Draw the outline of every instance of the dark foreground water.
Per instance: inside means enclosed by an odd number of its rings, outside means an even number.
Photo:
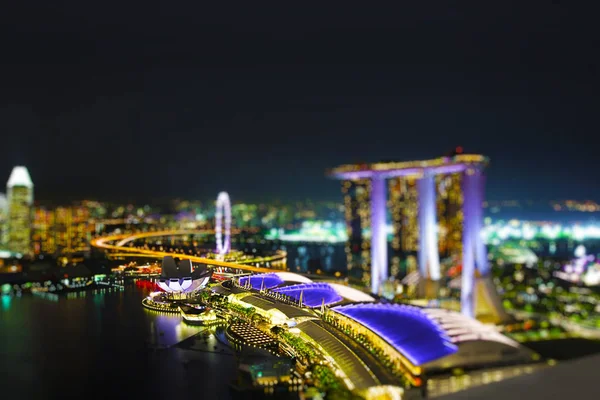
[[[224,399],[229,398],[228,384],[235,378],[236,357],[229,347],[218,341],[215,335],[208,329],[186,325],[178,315],[162,314],[144,309],[140,302],[145,293],[136,287],[128,287],[125,291],[93,290],[76,294],[49,296],[25,295],[21,297],[0,297],[0,388],[4,394],[30,399],[67,398],[83,396],[82,398],[189,398]]]

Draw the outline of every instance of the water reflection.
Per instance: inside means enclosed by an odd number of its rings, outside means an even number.
[[[149,344],[154,347],[163,348],[172,346],[194,335],[202,330],[202,327],[197,326],[187,325],[179,314],[163,313],[151,310],[145,309],[144,310],[150,322],[150,333]]]
[[[3,311],[8,311],[10,308],[11,300],[11,296],[7,295],[2,295],[2,307]]]
[[[227,398],[227,379],[223,377],[235,374],[235,363],[232,356],[178,348],[177,343],[201,331],[202,327],[186,325],[179,314],[163,314],[144,309],[140,303],[148,292],[133,286],[121,290],[106,288],[66,294],[25,294],[20,297],[0,296],[0,385],[5,393],[19,393],[21,398],[60,398],[76,396],[86,398],[124,397],[131,394],[133,398],[176,396],[180,398],[197,398],[199,390],[188,385],[215,387],[210,398]],[[193,368],[184,368],[182,361],[195,360]],[[171,381],[175,385],[164,385]]]

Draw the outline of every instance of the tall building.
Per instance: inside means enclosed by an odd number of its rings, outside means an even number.
[[[417,178],[413,176],[401,176],[388,179],[388,206],[391,216],[391,222],[393,234],[391,244],[393,254],[390,260],[390,276],[403,277],[408,273],[408,261],[411,257],[416,255],[419,248],[419,201],[417,185]],[[463,217],[462,206],[463,198],[461,184],[461,173],[443,174],[435,176],[437,230],[438,250],[440,257],[455,260],[460,260],[462,249],[462,241]]]
[[[348,274],[351,279],[362,282],[363,284],[368,285],[371,279],[370,267],[371,247],[370,237],[371,215],[369,204],[371,185],[370,180],[343,181],[342,185],[342,190],[344,198],[346,227],[348,239],[345,250],[347,259]]]
[[[352,278],[354,269],[360,268],[363,282],[371,285],[372,293],[379,293],[381,284],[387,280],[390,273],[390,265],[388,261],[387,210],[391,206],[392,223],[395,237],[392,243],[393,252],[412,252],[416,248],[419,273],[426,288],[433,288],[432,292],[427,290],[425,296],[435,295],[440,280],[445,279],[439,257],[452,256],[462,267],[461,303],[463,312],[470,317],[475,314],[475,305],[476,290],[486,294],[477,296],[482,306],[497,319],[506,318],[493,290],[486,248],[480,233],[483,226],[483,208],[485,185],[484,170],[488,162],[485,156],[474,154],[462,154],[462,149],[458,149],[453,154],[435,159],[403,162],[383,162],[371,164],[342,165],[329,172],[332,177],[342,180],[348,235],[347,249],[349,270]],[[392,272],[396,272],[401,264],[392,253]],[[481,278],[476,280],[476,271]]]
[[[32,239],[33,245],[33,252],[36,256],[42,254],[53,255],[56,251],[56,242],[53,228],[55,223],[55,212],[42,207],[37,207],[34,212],[33,227]]]
[[[460,260],[462,251],[463,210],[462,212],[463,200],[461,174],[456,173],[454,174],[440,175],[436,176],[436,187],[438,191],[436,201],[438,225],[438,245],[440,257]]]
[[[15,166],[12,171],[7,184],[8,216],[8,248],[12,251],[26,255],[31,253],[31,228],[33,197],[33,184],[27,168],[23,166]]]
[[[391,259],[390,272],[391,276],[404,276],[410,272],[407,263],[409,258],[415,255],[418,249],[418,236],[419,232],[418,219],[418,197],[416,185],[416,179],[413,177],[397,177],[389,180],[388,187],[389,195],[388,204],[388,208],[391,212],[391,220],[393,236],[392,241],[392,249],[393,253]]]
[[[7,224],[8,214],[8,202],[6,197],[4,193],[0,193],[0,248],[3,248],[5,246],[7,239],[7,230],[8,228]]]
[[[45,254],[48,255],[63,255],[67,256],[76,253],[85,253],[90,250],[89,245],[90,240],[95,228],[95,224],[94,220],[90,218],[90,209],[84,205],[78,205],[67,207],[58,207],[52,210],[41,207],[36,208],[34,213],[33,230],[33,250],[35,255]]]
[[[93,224],[89,222],[90,216],[89,209],[81,206],[74,206],[70,207],[58,207],[56,210],[55,229],[57,248],[61,253],[66,254],[88,251],[91,238],[91,233],[93,230]]]

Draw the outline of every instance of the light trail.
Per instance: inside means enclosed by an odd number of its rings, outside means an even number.
[[[127,257],[131,257],[136,258],[134,257],[145,258],[156,258],[152,255],[146,254],[126,253],[112,253],[108,254],[109,258]]]
[[[123,242],[124,239],[131,238],[126,243],[130,241],[148,237],[161,236],[186,235],[202,234],[208,232],[205,230],[197,231],[173,230],[165,231],[147,232],[135,234],[124,234],[107,236],[94,239],[90,242],[91,246],[101,249],[106,250],[116,251],[120,253],[126,253],[141,254],[155,257],[159,259],[168,256],[177,257],[181,259],[188,259],[194,262],[206,264],[210,265],[255,272],[283,272],[286,271],[272,268],[259,267],[229,262],[195,256],[174,252],[169,252],[135,248],[129,247],[124,247],[109,243],[119,241]]]
[[[193,235],[210,234],[214,231],[210,230],[192,230],[194,231],[186,230],[172,230],[168,231],[161,231],[147,232],[129,235],[124,235],[124,238],[115,245],[121,247],[130,242],[136,240],[144,238],[153,237],[167,236],[186,235]]]

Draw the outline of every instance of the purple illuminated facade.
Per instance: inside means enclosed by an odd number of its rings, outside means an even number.
[[[463,190],[464,198],[463,209],[464,217],[463,240],[463,254],[462,277],[461,299],[462,311],[467,316],[474,317],[475,304],[474,293],[474,279],[475,269],[479,270],[482,276],[487,276],[489,269],[486,248],[480,233],[483,226],[483,212],[482,207],[484,195],[484,186],[485,180],[482,170],[476,167],[471,167],[465,171],[463,178]]]
[[[273,273],[267,273],[265,274],[260,274],[247,276],[239,278],[239,284],[245,288],[248,284],[248,280],[251,287],[256,290],[266,289],[270,289],[284,283],[283,279],[280,278],[277,274]]]
[[[231,217],[231,208],[229,196],[226,192],[219,192],[216,205],[215,224],[215,231],[217,250],[218,255],[224,255],[230,252]]]
[[[436,198],[435,175],[427,170],[417,182],[417,186],[419,202],[419,248],[420,250],[418,254],[419,266],[421,276],[430,278],[432,280],[440,280],[440,266],[437,242],[436,205]]]
[[[386,341],[402,354],[413,364],[418,366],[451,354],[455,353],[458,349],[440,326],[421,309],[413,306],[394,304],[356,304],[334,307],[332,310],[356,321],[370,330]]]
[[[274,291],[291,297],[299,302],[302,295],[302,305],[308,307],[313,308],[321,306],[322,304],[329,305],[339,302],[343,299],[335,290],[335,289],[326,283],[307,283],[305,284],[301,284],[283,287],[274,289]]]
[[[379,283],[387,279],[388,275],[387,241],[386,228],[386,184],[383,178],[376,177],[372,179],[371,194],[371,289],[373,293],[377,293],[379,289]]]
[[[346,181],[354,181],[367,179],[371,181],[370,227],[371,235],[371,290],[378,294],[380,285],[388,276],[388,250],[385,232],[386,220],[386,178],[409,177],[417,179],[418,217],[419,234],[418,259],[420,276],[435,281],[441,279],[436,214],[436,175],[461,174],[462,178],[463,204],[463,284],[462,303],[463,313],[472,317],[474,308],[473,298],[475,269],[478,269],[482,276],[487,276],[489,272],[485,245],[479,232],[483,226],[483,205],[485,185],[483,170],[488,162],[486,157],[479,155],[455,154],[457,155],[424,161],[394,162],[341,166],[330,171],[330,176]]]

